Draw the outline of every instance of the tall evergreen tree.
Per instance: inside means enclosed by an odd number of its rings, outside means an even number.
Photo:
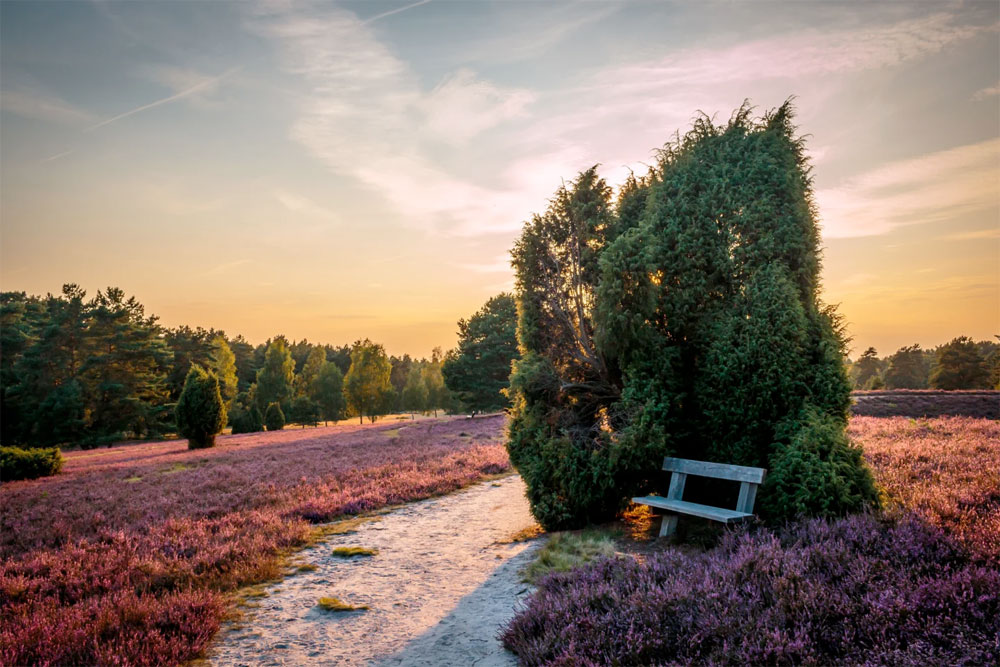
[[[95,437],[107,443],[126,434],[138,436],[162,432],[171,417],[169,388],[166,379],[172,360],[172,354],[165,341],[155,316],[146,316],[143,306],[133,297],[127,297],[121,289],[109,287],[105,292],[98,291],[91,305],[92,323],[87,333],[94,350],[83,364],[82,372],[91,404],[91,429]]]
[[[875,347],[868,347],[851,369],[853,384],[856,389],[869,389],[874,381],[878,378],[881,372],[882,363],[878,356]]]
[[[257,372],[255,400],[258,407],[263,411],[272,403],[280,403],[289,399],[293,393],[294,371],[294,363],[286,339],[282,336],[277,336],[268,344],[262,365]]]
[[[989,371],[976,343],[970,337],[960,336],[936,349],[936,360],[930,376],[930,384],[933,388],[947,390],[972,389],[989,389]]]
[[[509,294],[504,293],[492,298],[468,320],[463,319],[458,322],[458,347],[454,354],[444,360],[442,371],[445,383],[449,390],[455,393],[465,408],[473,415],[477,413],[496,410],[509,406],[509,400],[503,392],[509,385],[512,361],[518,356],[516,335],[517,313],[514,298]]]
[[[419,412],[423,413],[427,410],[428,398],[428,393],[421,364],[415,362],[410,365],[408,376],[402,392],[402,403],[403,409],[411,413]]]
[[[929,369],[925,361],[923,352],[918,344],[903,347],[888,358],[888,367],[885,374],[885,384],[890,389],[922,389],[927,388],[929,379]]]
[[[860,509],[877,502],[871,475],[844,435],[851,391],[843,364],[844,341],[838,316],[819,302],[819,240],[803,143],[795,137],[788,103],[757,121],[745,105],[722,127],[700,118],[689,133],[662,151],[658,169],[615,207],[591,169],[555,196],[548,212],[529,221],[513,252],[517,281],[521,355],[511,380],[514,403],[509,442],[511,458],[525,479],[534,515],[549,528],[571,527],[612,517],[629,496],[654,489],[663,455],[771,468],[761,495],[761,514],[777,522],[801,510],[827,516]],[[644,201],[645,209],[636,216],[635,200]]]
[[[362,424],[366,415],[373,423],[379,414],[384,414],[385,396],[391,389],[390,377],[391,365],[382,346],[365,339],[354,344],[351,354],[351,366],[344,379],[344,393],[348,407],[358,416]]]

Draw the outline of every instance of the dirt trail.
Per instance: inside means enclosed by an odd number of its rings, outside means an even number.
[[[528,592],[518,573],[541,541],[497,544],[533,524],[520,477],[515,475],[493,482],[484,482],[447,496],[413,503],[359,526],[355,534],[333,536],[328,542],[301,552],[300,559],[318,566],[317,570],[293,575],[271,588],[255,610],[249,610],[242,627],[222,634],[207,658],[215,665],[228,665],[508,665],[517,663],[495,640],[499,627],[513,615],[514,604]],[[355,605],[369,605],[369,611],[327,612],[315,606],[320,597],[335,597]],[[331,551],[339,546],[379,549],[375,557],[338,558]]]

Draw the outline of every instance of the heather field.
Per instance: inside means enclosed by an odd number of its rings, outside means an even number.
[[[501,438],[503,417],[459,418],[364,426],[353,425],[220,437],[214,449],[189,451],[184,440],[67,453],[64,472],[56,477],[3,484],[0,497],[4,510],[0,523],[0,664],[176,664],[197,656],[214,635],[233,601],[226,594],[240,587],[280,576],[283,557],[318,536],[315,524],[377,508],[444,493],[510,468]]]
[[[728,532],[714,549],[667,548],[645,556],[605,559],[568,573],[545,576],[527,606],[504,630],[503,641],[527,665],[682,664],[873,664],[877,665],[998,664],[1000,653],[1000,421],[956,417],[925,419],[854,417],[849,434],[862,447],[885,494],[887,510],[879,515],[799,522],[777,530],[755,529]]]

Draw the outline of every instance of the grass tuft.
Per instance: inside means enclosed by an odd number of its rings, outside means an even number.
[[[579,533],[555,533],[539,551],[536,559],[525,568],[523,574],[523,581],[534,584],[545,575],[554,572],[565,572],[602,557],[610,557],[616,554],[615,542],[607,535],[590,531]]]
[[[325,611],[332,612],[341,612],[367,610],[369,609],[369,605],[352,605],[341,600],[335,597],[323,597],[318,600],[317,606]]]
[[[378,550],[376,549],[360,547],[336,547],[331,552],[334,556],[346,558],[357,556],[373,556],[378,554]]]
[[[296,572],[312,572],[317,570],[320,568],[316,565],[311,563],[304,563],[296,566]]]
[[[496,541],[496,544],[510,544],[523,542],[532,540],[545,534],[545,530],[538,524],[536,523],[532,525],[516,532],[504,539]]]

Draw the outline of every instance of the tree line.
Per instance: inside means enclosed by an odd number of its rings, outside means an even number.
[[[497,354],[495,340],[463,320],[458,325],[467,329],[457,349],[445,354],[437,347],[429,359],[388,355],[382,345],[366,339],[340,346],[289,340],[281,335],[255,346],[241,336],[229,337],[221,330],[185,327],[165,328],[136,298],[113,286],[89,298],[80,285],[66,284],[60,294],[41,297],[19,292],[0,292],[0,440],[5,445],[95,447],[130,438],[157,437],[178,431],[177,406],[193,368],[215,382],[224,410],[219,418],[239,433],[282,427],[286,421],[309,425],[355,417],[374,421],[383,414],[402,413],[474,412],[505,407],[507,398],[487,381],[469,377],[504,369],[502,383],[505,387],[511,358]],[[509,340],[498,348],[515,355],[513,299],[501,294],[508,322],[494,325],[509,334]],[[473,337],[492,349],[477,350]],[[446,371],[455,391],[445,383]],[[486,355],[486,363],[471,357]],[[494,393],[483,399],[482,391]]]
[[[848,359],[849,375],[855,389],[864,390],[891,389],[938,389],[945,390],[1000,389],[1000,335],[993,341],[975,341],[965,336],[960,336],[933,349],[925,350],[917,344],[902,347],[891,355],[880,359],[874,346],[867,348],[856,361]]]

